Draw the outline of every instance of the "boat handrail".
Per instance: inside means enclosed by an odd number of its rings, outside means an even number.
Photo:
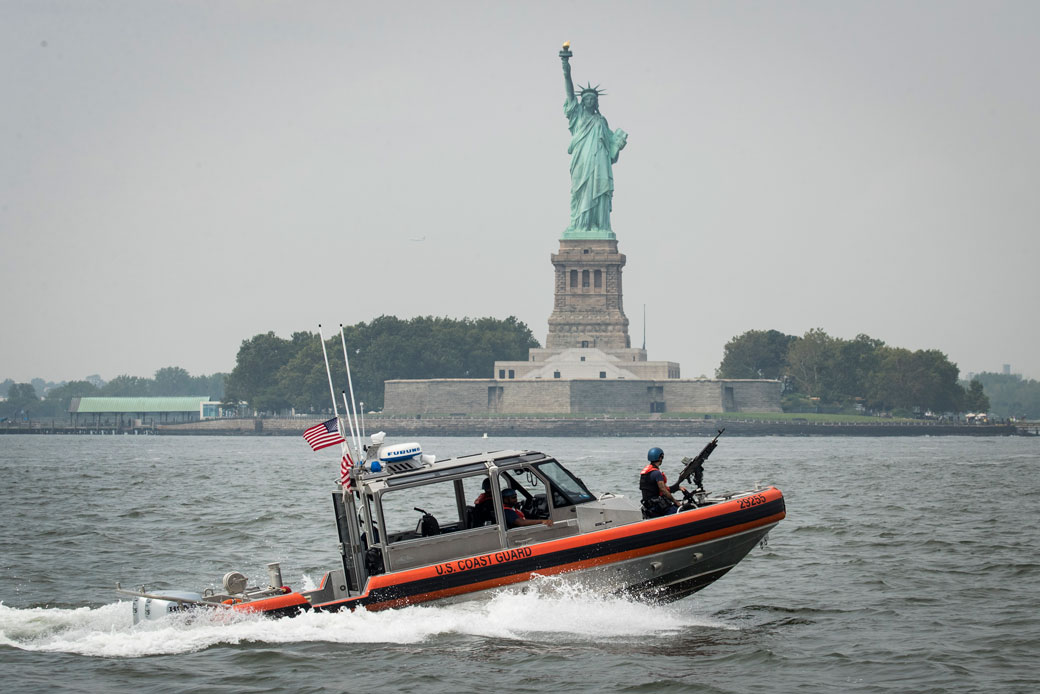
[[[116,593],[122,595],[158,600],[163,600],[186,605],[202,605],[202,601],[164,595],[147,593],[148,592],[127,590],[122,588],[120,583],[116,582]]]

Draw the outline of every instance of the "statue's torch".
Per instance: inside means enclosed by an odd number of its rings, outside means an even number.
[[[573,54],[570,50],[570,45],[569,41],[565,41],[562,46],[562,50],[558,53],[564,63],[567,63],[569,59]]]

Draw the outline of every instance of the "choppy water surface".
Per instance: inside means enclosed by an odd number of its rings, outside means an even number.
[[[2,436],[0,445],[0,665],[3,691],[150,692],[472,692],[683,691],[1032,692],[1040,688],[1040,439],[905,438],[725,438],[705,468],[708,489],[742,489],[757,481],[779,485],[787,497],[788,517],[761,547],[722,580],[691,598],[660,608],[579,592],[561,580],[545,580],[526,594],[502,593],[486,601],[369,613],[311,614],[279,621],[247,616],[184,617],[132,627],[129,604],[115,600],[114,582],[157,589],[215,587],[230,568],[264,582],[266,562],[281,561],[285,582],[307,588],[337,562],[336,534],[328,495],[338,467],[335,452],[311,453],[300,438],[28,437]],[[424,439],[425,449],[442,456],[522,446],[555,454],[595,490],[634,494],[645,451],[654,442],[666,448],[665,472],[677,473],[679,457],[699,451],[702,439],[489,439]]]

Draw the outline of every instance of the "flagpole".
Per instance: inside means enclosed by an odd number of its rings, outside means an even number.
[[[348,387],[350,392],[351,404],[353,410],[355,422],[359,422],[358,418],[354,392],[352,385],[351,371],[349,364],[349,359],[345,342],[344,327],[341,322],[340,327],[341,341],[344,357],[348,380]],[[360,451],[360,439],[361,433],[359,428],[358,433],[358,451]]]

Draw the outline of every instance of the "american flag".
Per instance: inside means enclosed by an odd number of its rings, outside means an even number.
[[[335,417],[327,421],[314,426],[306,430],[303,435],[305,439],[314,451],[333,445],[344,442],[344,438],[340,435],[337,424],[337,420]]]
[[[340,484],[350,491],[352,486],[350,476],[351,469],[353,465],[353,462],[348,454],[344,453],[344,454],[341,460],[340,473]]]

